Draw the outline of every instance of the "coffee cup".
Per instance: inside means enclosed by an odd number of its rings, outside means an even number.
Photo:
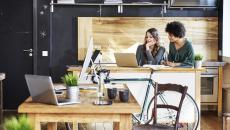
[[[121,102],[128,102],[129,100],[129,90],[120,90],[119,93],[119,98]]]
[[[116,98],[117,92],[117,88],[108,88],[107,90],[108,98],[112,100]]]

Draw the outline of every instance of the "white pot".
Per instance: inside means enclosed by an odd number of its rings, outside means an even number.
[[[202,67],[202,61],[201,60],[199,61],[195,61],[194,68],[197,68],[198,69]]]
[[[69,87],[68,85],[66,95],[68,99],[76,101],[80,100],[79,99],[79,88],[77,86],[73,86]]]

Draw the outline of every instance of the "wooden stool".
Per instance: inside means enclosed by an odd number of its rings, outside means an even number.
[[[223,130],[230,130],[230,113],[223,113]]]

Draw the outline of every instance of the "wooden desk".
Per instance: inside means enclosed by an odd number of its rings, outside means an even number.
[[[61,106],[48,105],[39,103],[35,103],[31,102],[31,98],[28,99],[23,103],[19,106],[18,111],[20,113],[24,113],[28,114],[29,117],[34,126],[34,130],[41,130],[40,122],[49,122],[48,125],[48,129],[51,130],[56,130],[56,123],[59,122],[69,122],[73,123],[74,128],[72,129],[76,130],[77,128],[77,123],[103,122],[115,122],[115,129],[124,130],[132,130],[132,113],[138,113],[141,111],[141,107],[140,107],[132,96],[131,95],[129,103],[113,103],[112,105],[104,106],[97,106],[92,104],[93,101],[95,101],[96,93],[94,92],[82,92],[80,98],[82,103],[78,104]]]

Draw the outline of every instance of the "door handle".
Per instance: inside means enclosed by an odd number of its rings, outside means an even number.
[[[33,49],[31,48],[29,49],[24,49],[23,52],[29,52],[29,56],[33,56]]]
[[[28,52],[32,53],[33,51],[33,49],[31,48],[29,49],[24,49],[23,52]]]

